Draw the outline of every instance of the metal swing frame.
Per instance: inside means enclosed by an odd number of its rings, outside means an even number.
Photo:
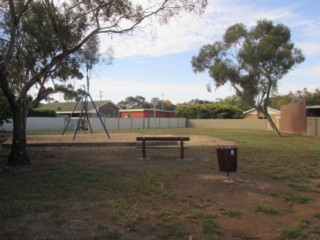
[[[90,100],[94,108],[96,113],[99,118],[101,123],[108,138],[110,140],[110,136],[106,127],[103,121],[102,120],[97,108],[89,92],[89,76],[88,72],[89,70],[89,66],[87,63],[87,69],[86,67],[87,73],[87,91],[85,95],[77,97],[77,101],[74,107],[65,127],[62,133],[63,136],[65,132],[78,105],[81,101],[82,106],[81,107],[81,111],[79,117],[77,121],[77,125],[76,129],[74,133],[73,140],[75,140],[78,129],[79,131],[81,120],[84,119],[84,123],[86,118],[92,135],[93,133],[90,121],[88,115],[87,108],[89,101]]]

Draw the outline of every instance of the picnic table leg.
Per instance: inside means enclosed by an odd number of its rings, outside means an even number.
[[[182,139],[180,142],[180,149],[181,153],[180,156],[181,154],[181,159],[184,159],[184,142]]]
[[[142,143],[142,147],[143,159],[147,158],[146,157],[146,142],[144,139]]]

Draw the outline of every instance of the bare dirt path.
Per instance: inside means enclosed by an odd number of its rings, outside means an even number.
[[[95,133],[93,134],[77,134],[75,140],[73,140],[73,134],[67,134],[63,135],[59,134],[47,135],[27,135],[27,144],[42,144],[47,143],[45,144],[56,143],[82,143],[89,142],[87,143],[120,142],[136,142],[136,137],[141,136],[148,136],[135,133],[110,133],[111,138],[109,140],[105,133]],[[190,137],[190,141],[185,144],[188,146],[211,146],[226,145],[228,146],[235,145],[235,143],[230,141],[226,141],[218,138],[202,135],[182,135],[185,136]],[[151,135],[154,136],[176,136],[178,135],[161,134]],[[11,141],[10,139],[5,143],[10,143]]]

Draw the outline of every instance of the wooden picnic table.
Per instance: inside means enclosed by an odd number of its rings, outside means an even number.
[[[184,149],[185,151],[184,145],[184,141],[190,141],[190,138],[188,137],[167,137],[165,136],[161,137],[157,137],[153,136],[155,137],[137,137],[136,140],[138,141],[142,141],[142,151],[143,159],[147,158],[146,157],[146,142],[150,141],[155,142],[180,142],[180,158],[183,159],[184,159]]]

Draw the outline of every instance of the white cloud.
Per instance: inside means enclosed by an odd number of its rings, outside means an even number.
[[[319,55],[320,53],[320,42],[310,41],[305,41],[301,42],[297,42],[296,41],[295,46],[301,49],[303,53],[306,57],[311,56]]]
[[[132,36],[125,35],[115,36],[111,39],[103,35],[101,50],[104,51],[111,45],[114,50],[116,58],[122,58],[134,56],[159,56],[169,54],[179,53],[193,49],[198,48],[204,44],[211,41],[220,40],[227,27],[238,22],[242,22],[246,25],[250,26],[256,23],[257,20],[264,19],[270,19],[278,21],[284,19],[293,18],[292,14],[288,8],[280,8],[272,10],[261,9],[254,6],[237,1],[215,0],[209,0],[208,6],[203,16],[197,16],[185,14],[174,18],[166,25],[160,25],[154,21],[152,25],[145,22],[141,30],[134,32]]]
[[[311,38],[309,37],[320,39],[320,17],[312,19],[300,19],[299,24],[299,25],[301,28],[304,38]]]
[[[289,91],[294,92],[306,88],[310,91],[314,91],[316,89],[320,87],[320,63],[311,65],[305,64],[303,62],[303,64],[292,71],[289,74],[279,81],[278,85],[279,87],[278,92],[281,94],[287,94]]]
[[[139,31],[134,32],[131,36],[125,35],[109,37],[104,37],[102,41],[102,50],[106,50],[109,46],[113,47],[116,59],[140,56],[160,56],[197,50],[204,44],[220,40],[227,27],[240,21],[249,27],[255,24],[258,19],[269,19],[287,25],[291,30],[294,44],[301,49],[306,56],[306,61],[282,80],[279,83],[279,93],[284,94],[308,87],[310,90],[319,86],[320,65],[313,62],[314,58],[320,54],[320,18],[312,18],[307,15],[301,15],[302,11],[298,11],[300,3],[290,1],[281,7],[261,7],[261,2],[266,3],[270,1],[211,0],[210,0],[204,16],[184,15],[173,19],[166,25],[152,24],[145,23]],[[90,92],[95,99],[99,99],[99,91],[103,91],[104,99],[111,99],[116,103],[128,96],[142,95],[148,100],[154,97],[159,97],[163,94],[166,99],[170,99],[173,103],[188,101],[194,98],[213,100],[235,94],[228,85],[210,93],[206,92],[205,82],[194,80],[194,84],[183,85],[176,83],[174,77],[167,79],[168,83],[153,82],[153,75],[144,77],[149,80],[144,82],[102,78],[98,80],[93,79],[91,86],[95,86]],[[139,64],[145,64],[146,58],[139,58]]]
[[[306,79],[314,79],[318,81],[320,86],[320,63],[310,66],[308,64],[307,66],[299,67],[289,74],[293,74],[294,73],[295,78]]]

